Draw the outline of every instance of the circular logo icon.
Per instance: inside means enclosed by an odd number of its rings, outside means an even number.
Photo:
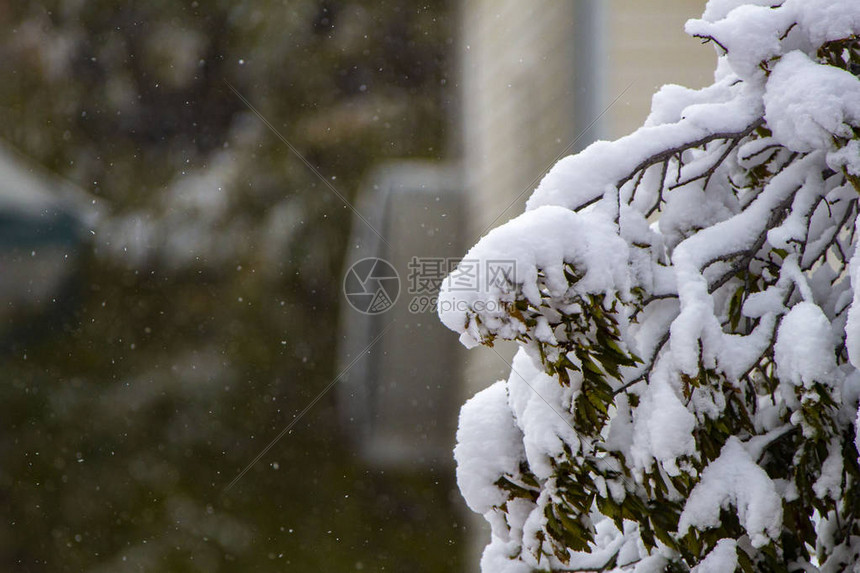
[[[400,278],[393,266],[384,259],[371,257],[359,260],[350,266],[344,278],[343,289],[347,300],[354,309],[364,314],[374,315],[384,313],[392,307],[398,298],[400,290]]]

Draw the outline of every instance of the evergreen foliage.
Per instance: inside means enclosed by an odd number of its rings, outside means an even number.
[[[687,32],[714,44],[719,56],[714,85],[698,91],[667,85],[654,98],[651,115],[643,128],[616,142],[599,142],[557,164],[536,189],[524,214],[484,237],[467,255],[467,260],[513,259],[517,275],[487,284],[481,292],[465,295],[446,284],[440,297],[440,317],[469,346],[513,339],[520,345],[509,378],[478,394],[463,407],[456,451],[459,484],[468,504],[492,524],[492,539],[483,556],[483,571],[841,571],[860,563],[860,470],[856,440],[860,370],[860,261],[855,254],[860,170],[860,7],[854,1],[785,1],[778,4],[711,1],[701,19],[688,22]]]

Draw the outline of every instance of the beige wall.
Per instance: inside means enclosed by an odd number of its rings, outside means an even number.
[[[462,118],[465,181],[468,188],[475,223],[474,238],[521,194],[520,203],[502,216],[502,221],[522,211],[522,203],[534,185],[533,181],[547,166],[566,144],[574,127],[571,65],[572,3],[553,0],[538,0],[530,2],[519,0],[473,0],[463,2],[459,51],[461,56]]]
[[[672,83],[694,88],[704,87],[712,82],[716,58],[713,46],[686,35],[683,30],[685,21],[701,15],[705,5],[704,0],[665,0],[642,2],[627,0],[607,0],[608,10],[607,17],[608,37],[607,50],[609,73],[607,80],[607,98],[613,99],[629,85],[630,87],[612,108],[609,114],[606,137],[612,140],[627,134],[642,124],[650,109],[651,96],[664,84]]]
[[[600,138],[615,139],[640,126],[648,114],[652,94],[666,82],[701,88],[711,82],[715,61],[714,48],[684,34],[683,22],[702,13],[705,0],[652,0],[644,3],[630,0],[532,0],[465,0],[460,7],[461,32],[457,47],[460,58],[462,99],[461,114],[463,165],[475,240],[490,224],[496,225],[522,212],[523,204],[542,175],[577,137],[579,131],[623,93],[600,120]],[[589,2],[603,13],[596,23],[604,32],[593,35],[601,45],[588,65],[583,63],[583,49],[577,58],[576,37],[583,30],[574,24],[577,8]],[[592,117],[575,118],[577,108]]]

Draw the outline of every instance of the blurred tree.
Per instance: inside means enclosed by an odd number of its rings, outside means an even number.
[[[442,157],[445,147],[451,21],[447,2],[434,0],[417,8],[406,3],[167,1],[141,3],[59,0],[51,2],[1,3],[0,136],[40,164],[84,188],[101,214],[81,255],[74,297],[59,320],[19,313],[4,325],[3,360],[5,381],[0,388],[0,501],[5,509],[0,528],[0,569],[27,571],[162,571],[371,570],[450,571],[457,566],[459,527],[452,516],[451,476],[389,475],[363,467],[339,439],[333,407],[325,399],[226,495],[223,487],[332,379],[341,266],[351,212],[227,87],[231,83],[351,202],[364,171],[386,157]]]

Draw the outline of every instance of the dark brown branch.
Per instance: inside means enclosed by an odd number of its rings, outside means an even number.
[[[717,132],[678,146],[667,149],[648,157],[639,164],[626,176],[618,182],[616,186],[620,188],[625,183],[632,179],[639,171],[661,162],[681,153],[689,149],[700,147],[710,142],[721,139],[728,140],[737,139],[739,140],[747,136],[764,122],[764,118],[759,118],[742,131],[738,132]]]
[[[676,180],[675,184],[668,187],[669,191],[703,178],[707,179],[706,180],[703,188],[707,188],[707,184],[710,178],[719,166],[723,164],[724,161],[731,151],[736,147],[740,140],[738,139],[731,139],[726,146],[726,150],[709,168],[698,175],[690,177],[680,182],[680,175]]]
[[[783,147],[779,144],[774,144],[768,145],[756,152],[744,157],[739,157],[739,161],[748,161],[757,156],[771,149],[779,149]],[[762,163],[766,163],[773,159],[773,153],[771,156]]]
[[[827,251],[834,245],[839,252],[842,263],[846,262],[846,256],[838,240],[840,233],[848,222],[855,210],[856,206],[856,200],[852,200],[845,213],[837,226],[833,227],[833,232],[832,236],[827,242],[809,262],[808,264],[800,266],[802,271],[808,271],[822,256],[826,256]],[[801,257],[801,264],[802,262],[805,257]]]
[[[591,205],[596,203],[603,198],[603,195],[599,195],[571,209],[574,211],[579,211]]]
[[[709,293],[713,293],[739,272],[748,266],[757,253],[765,243],[768,231],[777,225],[785,215],[785,211],[793,200],[796,193],[800,188],[799,185],[788,197],[773,210],[763,230],[756,239],[751,247],[742,252],[748,253],[736,262],[732,267],[717,279],[713,284],[709,285]],[[703,268],[721,259],[720,257],[706,263]],[[736,257],[741,252],[731,254]]]
[[[706,268],[710,265],[722,260],[726,261],[741,254],[746,254],[709,286],[709,293],[713,293],[739,272],[748,266],[765,243],[768,230],[777,225],[785,215],[786,210],[794,199],[796,193],[801,187],[799,186],[785,198],[772,212],[763,230],[749,248],[720,256],[705,263],[702,268]],[[668,341],[670,336],[670,331],[666,330],[648,361],[648,365],[641,375],[615,390],[612,394],[616,395],[636,384],[647,379],[653,369],[655,360],[663,347]],[[665,296],[656,296],[649,298],[648,303],[663,298],[671,298],[678,295],[667,295]]]
[[[668,159],[662,162],[663,167],[662,168],[656,200],[654,204],[645,215],[646,219],[652,215],[660,206],[663,201],[663,192],[669,164],[669,160]]]
[[[668,328],[656,346],[654,351],[648,361],[648,365],[641,375],[634,379],[624,384],[617,389],[613,391],[613,396],[617,395],[638,383],[647,380],[647,379],[654,367],[656,359],[663,347],[668,341],[670,337],[670,331]]]
[[[779,39],[780,41],[785,40],[790,32],[797,24],[797,22],[793,22],[785,31],[780,37]]]
[[[702,43],[708,43],[709,41],[714,43],[720,47],[725,53],[729,53],[726,47],[712,36],[700,35],[695,35],[693,36],[702,39]]]
[[[642,306],[634,311],[631,315],[631,320],[635,319],[641,311],[645,309],[649,304],[658,300],[664,300],[674,298],[678,298],[677,293],[663,293],[665,294],[653,295],[644,300]]]

